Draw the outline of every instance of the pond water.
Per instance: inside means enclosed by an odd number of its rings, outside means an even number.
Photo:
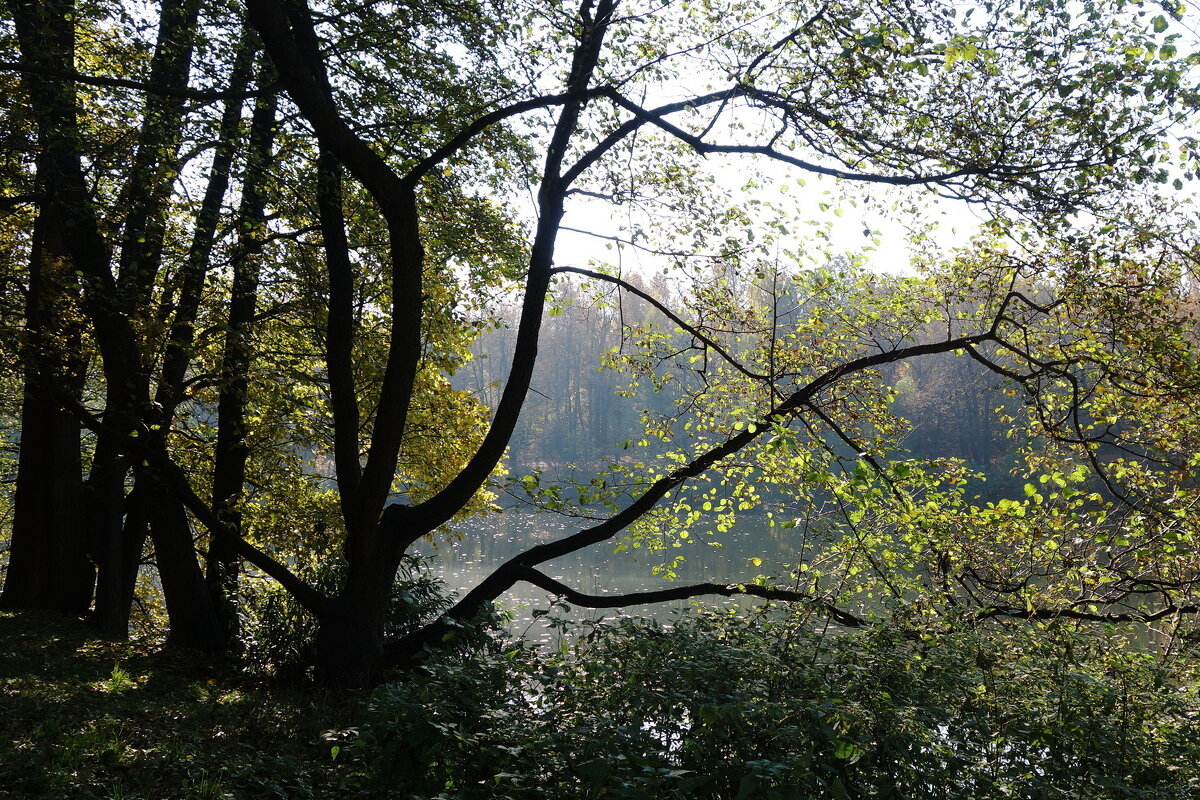
[[[616,541],[606,542],[543,564],[541,571],[586,594],[612,594],[651,590],[704,581],[736,583],[752,581],[756,575],[782,571],[781,565],[799,562],[798,530],[769,527],[763,519],[746,518],[735,530],[654,553],[631,549],[615,553]],[[562,538],[592,524],[549,513],[510,510],[458,526],[461,541],[443,539],[421,545],[420,552],[430,558],[432,573],[446,584],[447,589],[461,594],[479,583],[499,565],[536,544]],[[543,622],[535,621],[533,611],[550,607],[552,597],[540,588],[520,582],[498,600],[502,608],[513,615],[512,631],[543,641],[555,636]],[[614,609],[572,609],[570,619],[585,620],[623,616],[653,617],[664,622],[693,603],[754,605],[757,601],[712,597],[666,604],[638,605]],[[683,555],[674,582],[652,574],[653,566]],[[762,559],[759,567],[752,564],[751,558]],[[720,548],[706,542],[720,542]]]
[[[615,594],[662,589],[695,582],[746,583],[758,575],[783,576],[804,559],[803,532],[798,528],[770,527],[762,517],[744,516],[734,530],[711,537],[697,536],[682,546],[652,553],[631,549],[614,553],[617,541],[608,541],[541,565],[542,572],[585,594]],[[444,583],[448,591],[461,595],[478,584],[501,564],[534,545],[566,537],[594,523],[566,518],[560,515],[511,509],[457,526],[462,538],[456,541],[444,537],[437,542],[423,542],[418,552],[430,558],[430,572]],[[512,616],[510,631],[525,638],[553,646],[563,641],[562,631],[534,612],[550,608],[553,598],[546,590],[520,582],[498,599],[498,606]],[[728,598],[709,596],[674,602],[603,609],[572,608],[568,614],[554,614],[576,622],[624,617],[651,618],[668,625],[679,613],[696,605],[758,607],[763,601],[750,597]],[[652,567],[683,555],[674,582],[653,574]],[[1141,644],[1169,644],[1160,634],[1149,628],[1131,634]],[[720,547],[708,546],[708,542],[720,542]]]

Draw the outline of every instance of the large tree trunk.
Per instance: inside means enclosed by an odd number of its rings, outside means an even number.
[[[175,646],[193,648],[208,652],[223,652],[226,648],[226,636],[196,557],[190,523],[182,503],[166,486],[160,486],[157,478],[147,470],[138,475],[139,482],[146,481],[151,490],[147,498],[150,533],[154,545],[155,559],[167,608],[169,623],[168,644]]]
[[[90,607],[95,576],[88,560],[83,508],[79,423],[68,407],[80,397],[85,369],[81,359],[82,327],[78,306],[77,265],[72,257],[70,222],[61,203],[61,164],[73,151],[74,86],[27,72],[23,83],[35,112],[38,133],[37,182],[41,199],[32,242],[26,316],[25,380],[12,547],[1,603],[6,607],[47,607],[82,613]],[[30,63],[52,65],[72,62],[74,29],[61,18],[44,17],[41,9],[22,1],[10,5],[21,41],[23,57]]]
[[[408,544],[447,521],[469,501],[503,457],[525,399],[535,363],[545,295],[549,285],[555,240],[564,209],[563,161],[580,115],[614,4],[603,0],[581,20],[587,29],[573,61],[568,89],[576,98],[563,105],[548,150],[539,202],[539,217],[526,285],[526,296],[509,379],[490,428],[474,456],[451,482],[417,509],[387,505],[405,435],[423,349],[425,251],[416,192],[419,172],[402,178],[340,118],[311,16],[305,0],[252,0],[247,10],[291,97],[314,128],[322,145],[371,195],[387,227],[391,273],[391,335],[365,462],[360,472],[356,467],[358,422],[348,402],[335,404],[340,491],[353,494],[350,503],[343,497],[347,575],[340,592],[320,619],[317,666],[326,685],[362,689],[379,678],[388,600],[400,555]],[[347,391],[344,360],[350,349],[339,326],[338,290],[332,283],[345,269],[344,252],[326,252],[331,278],[331,303],[327,347],[332,393]],[[327,167],[321,208],[326,251],[345,249],[337,228],[333,176]]]
[[[22,428],[10,557],[0,605],[5,608],[50,608],[82,615],[90,608],[95,575],[87,556],[82,497],[79,425],[74,416],[60,407],[52,395],[36,388],[37,382],[27,381],[22,412]]]
[[[70,287],[73,276],[71,262],[57,241],[62,225],[49,207],[38,216],[31,256],[31,277],[26,307],[27,347],[15,509],[9,565],[0,604],[8,608],[53,608],[81,614],[90,608],[95,577],[88,557],[83,505],[80,424],[64,403],[80,398],[84,368],[78,357],[81,335]]]
[[[383,681],[385,632],[389,602],[399,562],[399,552],[381,552],[363,563],[350,565],[344,591],[331,601],[325,614],[321,615],[316,654],[317,678],[323,685],[349,691],[364,691]]]
[[[130,603],[125,602],[125,587],[133,584],[128,573],[128,559],[122,555],[132,547],[125,539],[125,478],[128,470],[127,459],[120,454],[111,440],[103,437],[97,442],[86,487],[88,522],[89,553],[97,568],[96,604],[93,619],[104,635],[116,638],[128,637]]]

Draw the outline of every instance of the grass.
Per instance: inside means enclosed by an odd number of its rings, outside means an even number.
[[[351,725],[351,704],[308,689],[287,688],[257,680],[227,664],[161,649],[156,643],[99,640],[83,622],[48,613],[0,613],[0,798],[151,800],[170,798],[221,800],[228,798],[298,798],[343,796],[355,777],[350,766],[332,757],[337,731]]]

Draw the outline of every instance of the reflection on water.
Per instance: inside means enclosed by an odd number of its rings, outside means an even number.
[[[615,594],[666,588],[701,581],[736,583],[752,581],[756,575],[784,572],[782,565],[800,561],[799,548],[791,530],[768,527],[763,520],[748,518],[734,530],[649,554],[639,549],[614,552],[616,542],[606,542],[543,564],[541,571],[586,594]],[[590,524],[547,513],[507,511],[459,526],[463,539],[455,542],[444,536],[435,543],[423,543],[419,552],[432,558],[431,571],[452,591],[462,593],[479,583],[496,567],[534,545],[567,536]],[[533,610],[548,608],[552,598],[546,591],[521,582],[498,600],[502,607],[514,615],[513,631],[520,633],[530,627]],[[673,613],[691,606],[694,602],[755,604],[748,597],[740,602],[713,597],[648,606],[631,606],[618,609],[574,609],[571,616],[576,619],[624,616],[652,616],[666,622]],[[684,560],[676,569],[678,577],[672,582],[652,574],[652,566],[682,556]],[[548,634],[536,623],[528,635],[546,638]],[[757,567],[749,559],[762,559]]]

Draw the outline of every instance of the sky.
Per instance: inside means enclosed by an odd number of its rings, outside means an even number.
[[[788,229],[797,232],[777,249],[809,253],[809,263],[782,255],[780,259],[799,268],[819,266],[828,254],[862,253],[864,267],[882,274],[913,274],[915,254],[905,226],[937,222],[930,240],[936,249],[945,253],[966,243],[979,229],[983,217],[967,203],[933,197],[927,191],[874,186],[849,186],[835,179],[804,174],[791,166],[758,162],[770,172],[755,188],[743,191],[747,173],[733,158],[722,164],[719,157],[709,157],[718,162],[713,172],[718,185],[748,203],[756,201],[790,217]],[[627,239],[629,225],[637,215],[604,201],[578,197],[570,202],[556,251],[556,262],[561,265],[584,266],[600,262],[645,275],[670,268],[672,260],[627,245],[618,249],[614,239]],[[919,216],[890,208],[893,204],[915,200],[919,205]],[[826,231],[827,237],[813,238],[816,227]]]

